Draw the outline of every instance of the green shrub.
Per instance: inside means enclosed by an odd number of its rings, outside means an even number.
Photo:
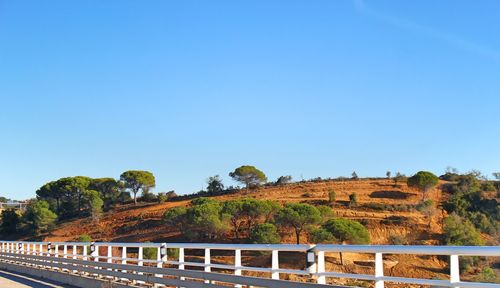
[[[331,205],[335,204],[336,200],[336,192],[332,189],[330,190],[329,190],[328,194],[329,200],[328,200]]]
[[[352,193],[354,194],[350,194],[349,197],[349,206],[352,207],[356,206],[357,204],[357,197],[356,193]]]
[[[79,235],[77,239],[77,242],[93,242],[93,240],[91,236],[87,234],[81,234],[83,235]]]
[[[312,230],[309,234],[310,241],[313,243],[333,243],[337,241],[333,235],[333,234],[323,228],[319,228]]]
[[[336,218],[329,220],[322,225],[322,228],[329,232],[342,243],[359,244],[366,244],[370,243],[370,236],[367,229],[363,225],[356,221],[342,218]]]
[[[251,243],[260,244],[276,244],[280,243],[280,237],[277,231],[277,229],[275,225],[268,223],[262,223],[264,224],[259,224],[255,225],[251,231],[250,235],[249,240]]]
[[[456,214],[453,214],[445,218],[444,223],[444,228],[445,242],[447,245],[468,246],[476,246],[483,245],[484,241],[482,240],[479,232],[475,228],[473,224],[468,220],[462,218]]]
[[[432,206],[433,206],[433,201],[431,200],[426,200],[424,201],[420,202],[422,203],[417,204],[416,209],[417,211],[421,212]]]
[[[486,267],[473,279],[477,282],[496,283],[500,283],[500,275],[497,275],[493,269],[489,267]]]
[[[176,259],[176,261],[179,257],[179,248],[167,248],[167,255],[169,259]]]

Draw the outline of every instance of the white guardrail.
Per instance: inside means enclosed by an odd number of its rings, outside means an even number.
[[[165,285],[169,287],[226,287],[230,286],[241,287],[284,287],[288,288],[311,287],[340,287],[329,283],[334,283],[331,278],[347,278],[373,281],[376,288],[384,288],[384,282],[412,284],[436,287],[450,287],[499,288],[500,284],[469,282],[460,282],[459,256],[475,256],[500,257],[500,246],[406,246],[362,245],[339,245],[321,244],[315,245],[263,244],[210,244],[178,243],[130,243],[78,242],[35,242],[1,241],[0,262],[12,265],[23,265],[38,269],[48,269],[85,276],[94,276],[139,285]],[[440,280],[384,276],[384,255],[392,254],[437,255],[450,256],[450,274],[448,280]],[[333,272],[325,270],[325,253],[341,252],[374,254],[374,273],[370,275]],[[271,267],[251,267],[242,265],[242,251],[268,252],[271,256]],[[294,252],[303,254],[305,265],[298,263],[301,269],[288,269],[280,268],[279,257],[280,252]],[[230,264],[213,263],[214,257],[211,251],[220,251],[226,255],[234,256],[234,262]],[[302,282],[280,280],[280,274],[298,275]],[[157,259],[144,259],[144,249],[154,249]],[[174,247],[178,253],[173,260],[168,259],[168,251]],[[243,271],[261,272],[258,277],[241,275]],[[186,258],[200,261],[186,261]],[[270,279],[260,275],[270,275]],[[186,250],[190,252],[188,257]]]

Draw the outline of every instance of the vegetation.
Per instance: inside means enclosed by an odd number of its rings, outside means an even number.
[[[83,235],[79,235],[77,239],[77,242],[93,242],[93,240],[91,236],[87,234],[81,234]]]
[[[447,186],[447,190],[451,195],[450,199],[443,203],[443,208],[450,214],[454,213],[462,219],[467,220],[473,224],[475,228],[482,232],[487,233],[493,236],[497,236],[499,232],[500,210],[496,199],[488,198],[485,193],[490,188],[483,186],[474,174],[468,174],[464,175],[459,175],[456,183],[453,183]]]
[[[251,243],[264,244],[276,244],[280,243],[280,236],[277,231],[277,227],[274,225],[270,223],[261,223],[263,224],[258,224],[253,227],[251,231],[249,239]]]
[[[46,232],[50,230],[54,225],[57,218],[57,215],[49,209],[49,205],[48,202],[40,200],[34,200],[29,203],[23,216],[24,220],[35,234],[42,232]]]
[[[356,221],[340,218],[335,219],[331,219],[327,221],[322,225],[322,229],[327,232],[331,234],[331,238],[334,239],[343,244],[345,243],[352,244],[370,244],[370,237],[367,229],[360,223]],[[342,252],[340,253],[341,263],[343,264]]]
[[[357,196],[354,192],[353,194],[350,194],[349,197],[349,206],[351,207],[355,207],[357,204]]]
[[[286,176],[281,176],[276,180],[275,184],[278,185],[284,185],[292,182],[292,176],[288,175]]]
[[[334,205],[336,201],[336,192],[332,189],[330,189],[328,193],[328,200],[330,204],[330,205]]]
[[[18,227],[20,223],[20,218],[17,212],[13,209],[6,209],[1,212],[1,219],[0,232],[5,235],[8,234],[13,234],[17,232],[18,231]]]
[[[322,220],[320,211],[314,206],[308,204],[296,203],[291,203],[287,204],[283,208],[279,210],[275,218],[276,223],[280,226],[284,228],[290,228],[294,230],[296,238],[296,243],[300,245],[300,237],[303,231],[312,225],[320,222]]]
[[[437,185],[439,181],[438,177],[432,173],[427,171],[420,171],[411,177],[407,178],[407,183],[409,187],[413,187],[419,189],[422,193],[422,200],[425,200],[426,195],[428,191]]]
[[[140,190],[144,194],[148,193],[151,188],[155,187],[155,178],[153,174],[148,171],[135,170],[131,170],[125,172],[121,174],[120,179],[123,183],[123,187],[130,190],[133,194],[134,203],[137,204],[137,194]]]
[[[207,191],[209,195],[217,195],[224,191],[224,186],[221,179],[219,175],[214,175],[216,176],[210,177],[208,178],[207,182],[208,186],[207,187]]]
[[[332,234],[340,243],[353,244],[370,244],[370,237],[367,229],[360,223],[356,221],[340,218],[335,219],[331,219],[325,222],[322,226],[322,228]]]
[[[232,172],[228,174],[236,181],[246,185],[247,189],[251,187],[256,187],[263,183],[267,181],[266,175],[260,170],[253,166],[246,165],[237,168]]]
[[[395,176],[394,178],[393,176],[394,186],[397,186],[399,182],[403,182],[407,180],[407,177],[399,172],[397,172]]]
[[[452,214],[444,220],[444,228],[445,242],[447,245],[468,246],[474,246],[483,245],[484,241],[481,239],[480,234],[475,228],[473,224],[469,221],[460,217],[456,214]]]

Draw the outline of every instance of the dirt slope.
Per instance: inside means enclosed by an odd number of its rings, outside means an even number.
[[[362,220],[369,230],[374,244],[386,244],[391,235],[407,236],[410,232],[415,241],[423,243],[433,243],[437,241],[436,235],[441,231],[441,213],[436,213],[432,220],[431,229],[428,228],[428,221],[421,213],[413,211],[394,211],[375,209],[370,206],[374,203],[387,205],[389,210],[392,206],[417,205],[422,199],[421,193],[407,187],[405,183],[394,184],[393,180],[379,179],[363,179],[359,180],[304,182],[294,183],[277,187],[273,186],[265,187],[255,190],[240,190],[238,193],[215,197],[216,199],[225,200],[244,197],[254,197],[260,199],[271,199],[282,203],[293,202],[301,202],[313,204],[327,204],[328,192],[332,189],[336,191],[337,201],[334,211],[336,215],[352,219]],[[189,200],[184,201],[155,204],[126,205],[105,213],[99,223],[93,223],[88,219],[80,219],[67,222],[60,225],[44,240],[59,241],[70,241],[82,234],[89,234],[95,239],[106,241],[174,241],[178,236],[173,230],[161,223],[161,217],[166,210],[173,207],[189,205]],[[349,208],[347,204],[351,193],[356,193],[358,200],[358,206]],[[439,202],[441,198],[441,190],[437,188],[429,193],[429,198]]]

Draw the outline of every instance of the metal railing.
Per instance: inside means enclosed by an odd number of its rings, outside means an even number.
[[[500,246],[403,246],[365,245],[340,245],[320,244],[316,245],[262,244],[150,243],[58,242],[35,242],[1,241],[0,261],[17,265],[26,265],[40,269],[54,269],[58,271],[88,276],[108,277],[114,281],[126,281],[138,284],[159,284],[178,287],[223,287],[232,286],[239,287],[243,285],[262,287],[340,287],[328,283],[334,283],[333,278],[346,278],[373,281],[376,288],[383,288],[385,282],[446,287],[495,287],[500,288],[499,284],[460,281],[459,256],[475,256],[500,257]],[[448,256],[450,261],[449,279],[442,280],[384,276],[384,255],[409,255],[433,255]],[[374,274],[357,274],[326,271],[325,252],[374,254]],[[242,266],[242,251],[264,252],[271,255],[270,267]],[[280,253],[302,253],[306,264],[296,269],[280,267]],[[219,263],[214,262],[216,252],[222,255],[234,257],[234,263],[228,263],[227,257]],[[303,282],[286,281],[279,275],[295,275]],[[145,249],[153,250],[155,255],[152,259],[145,259]],[[168,249],[175,249],[177,253],[171,260],[168,255]],[[259,276],[247,276],[251,272]],[[192,252],[187,255],[186,250]]]

